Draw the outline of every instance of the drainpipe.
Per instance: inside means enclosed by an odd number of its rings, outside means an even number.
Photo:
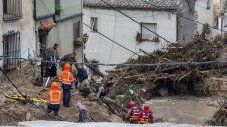
[[[221,34],[223,37],[223,16],[222,14],[220,21],[221,19]]]
[[[85,45],[83,41],[82,46],[82,63],[84,63],[84,56],[85,58],[84,54],[85,56],[84,51]],[[82,34],[83,36],[83,15],[82,13],[81,20],[81,25],[80,23],[81,27]],[[81,0],[81,11],[83,14],[83,0]]]

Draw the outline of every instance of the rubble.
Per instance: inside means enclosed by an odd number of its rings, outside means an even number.
[[[64,120],[73,122],[77,122],[78,118],[78,109],[74,106],[77,101],[81,101],[88,109],[89,113],[89,120],[95,122],[110,122],[114,120],[121,121],[121,120],[118,116],[123,118],[128,107],[128,103],[130,99],[136,100],[137,104],[140,106],[147,100],[156,95],[165,96],[176,94],[179,95],[209,94],[210,87],[216,87],[209,83],[213,77],[219,76],[221,72],[225,70],[226,65],[218,63],[194,64],[178,64],[181,63],[200,62],[213,61],[217,60],[221,53],[223,48],[223,41],[221,37],[211,38],[208,39],[208,33],[204,32],[196,37],[195,37],[193,42],[187,44],[175,43],[169,44],[165,49],[156,51],[149,53],[141,50],[144,55],[137,57],[139,58],[130,59],[125,63],[132,64],[155,64],[159,66],[127,66],[121,65],[112,70],[107,71],[108,73],[108,77],[113,77],[113,84],[109,93],[105,98],[99,99],[84,98],[74,92],[72,95],[72,103],[70,108],[66,108],[62,107],[59,113]],[[8,92],[13,94],[17,94],[14,89],[4,77],[0,76],[1,82],[0,97],[3,101],[0,104],[0,124],[8,125],[13,125],[19,121],[28,120],[54,120],[53,118],[45,116],[45,113],[34,107],[28,104],[4,98],[4,92]],[[23,62],[21,70],[15,70],[8,73],[9,76],[13,81],[25,95],[35,96],[45,98],[48,89],[42,87],[42,82],[38,81],[34,84],[34,79],[40,76],[33,76],[37,69],[35,63]],[[224,117],[219,113],[213,117],[219,121],[219,116]],[[220,108],[221,114],[225,113],[225,108]],[[133,88],[134,94],[133,94],[128,90]],[[156,121],[161,121],[163,120],[157,117]],[[6,115],[10,117],[2,117]],[[104,75],[100,77],[105,77]]]
[[[136,100],[138,104],[150,99],[152,97],[158,95],[164,96],[169,95],[191,95],[202,94],[208,95],[211,93],[209,91],[211,87],[215,87],[210,84],[205,84],[205,79],[214,76],[219,76],[225,69],[226,65],[221,63],[211,62],[205,63],[208,61],[214,61],[218,59],[221,54],[223,50],[223,41],[222,37],[218,36],[215,38],[208,38],[207,28],[206,31],[194,38],[192,42],[187,44],[175,43],[169,44],[166,48],[162,50],[158,50],[151,53],[148,53],[142,50],[141,51],[144,55],[137,57],[139,58],[130,59],[125,63],[130,64],[156,64],[157,66],[130,66],[118,65],[115,69],[107,71],[109,75],[108,76],[115,78],[114,84],[108,96],[115,101],[117,96],[122,95],[125,97],[118,101],[119,104],[123,104],[124,107],[128,107],[128,103],[130,99]],[[130,94],[129,90],[132,85],[135,87],[135,94],[133,95]],[[195,62],[204,62],[204,64],[199,64]],[[123,112],[120,108],[118,112]],[[191,64],[189,63],[194,62]],[[178,64],[183,63],[185,64]]]
[[[225,96],[221,97],[221,99],[223,101],[218,101],[219,106],[219,110],[214,114],[213,119],[206,121],[207,124],[214,126],[226,126],[227,124],[227,96]]]
[[[1,75],[0,78],[1,89],[0,90],[0,100],[1,98],[0,105],[0,125],[17,125],[17,123],[21,121],[36,120],[56,120],[56,119],[50,116],[46,116],[45,114],[45,110],[44,109],[40,109],[29,103],[22,102],[4,97],[4,92],[10,93],[16,95],[20,95],[17,92],[3,75]],[[63,107],[62,106],[59,113],[60,117],[59,118],[63,120],[75,122],[79,121],[78,120],[78,115],[77,115],[79,111],[77,107],[75,105],[77,101],[81,101],[87,108],[89,112],[89,121],[96,122],[112,122],[112,120],[120,122],[121,119],[117,116],[110,113],[108,111],[105,105],[94,101],[90,101],[88,98],[84,98],[76,93],[72,93],[72,98],[71,107],[67,108]],[[34,78],[33,73],[35,69],[35,67],[33,63],[27,62],[22,62],[22,68],[18,70],[13,70],[7,74],[12,81],[19,89],[23,94],[36,97],[45,98],[47,94],[48,90],[48,88],[44,88],[41,84],[35,84],[37,85],[32,84]],[[35,103],[37,105],[41,107],[42,108],[46,106],[41,104]],[[52,115],[54,114],[49,114]]]

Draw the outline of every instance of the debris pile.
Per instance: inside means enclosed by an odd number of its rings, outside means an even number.
[[[17,123],[21,121],[40,120],[56,120],[56,118],[50,117],[54,114],[46,115],[45,113],[44,104],[34,103],[41,108],[39,108],[29,103],[12,99],[6,98],[4,93],[15,95],[20,95],[16,90],[2,74],[0,77],[0,85],[1,83],[0,90],[0,117],[0,125],[17,125]],[[92,103],[88,98],[84,98],[76,93],[72,93],[71,107],[67,108],[61,107],[59,114],[60,115],[60,119],[73,122],[77,122],[79,117],[78,112],[79,114],[79,109],[75,105],[78,100],[85,105],[89,112],[89,121],[98,122],[110,122],[112,121],[119,122],[120,118],[115,115],[110,114],[107,109],[107,108],[104,104],[100,104],[94,101]],[[7,74],[12,81],[19,89],[24,95],[42,98],[45,99],[49,89],[42,87],[42,84],[33,85],[34,75],[33,77],[35,67],[33,63],[27,62],[22,62],[22,68],[18,70],[13,70]]]
[[[223,96],[222,99],[223,100],[218,102],[219,106],[219,110],[215,113],[212,120],[208,120],[206,123],[213,126],[226,126],[227,124],[227,96]]]
[[[153,96],[157,94],[163,96],[170,94],[196,94],[201,91],[209,94],[209,86],[206,88],[199,86],[204,85],[203,82],[208,76],[213,75],[219,75],[220,70],[224,70],[225,65],[219,63],[206,61],[215,61],[220,55],[222,51],[223,47],[223,39],[219,36],[213,39],[212,38],[208,39],[206,32],[202,32],[202,34],[194,38],[193,42],[189,43],[185,45],[180,43],[176,43],[170,44],[164,49],[155,51],[150,53],[140,50],[145,54],[135,59],[130,59],[125,63],[130,64],[157,64],[153,66],[127,66],[121,65],[112,70],[108,70],[109,76],[113,77],[116,79],[109,96],[111,98],[118,101],[118,103],[123,104],[126,106],[128,105],[128,101],[132,98],[138,100],[138,103],[149,99]],[[128,89],[134,88],[134,95],[132,95]],[[202,62],[204,63],[197,63]]]

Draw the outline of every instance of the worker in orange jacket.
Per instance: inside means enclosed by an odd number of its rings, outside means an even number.
[[[61,92],[58,88],[58,84],[56,82],[52,82],[51,85],[51,90],[48,92],[47,99],[49,103],[48,106],[47,113],[52,113],[50,112],[54,111],[54,116],[57,116],[58,114],[59,108],[60,110],[60,101],[62,98],[62,90]]]
[[[70,104],[71,92],[70,94],[71,87],[75,79],[73,75],[70,71],[71,71],[71,65],[67,63],[66,63],[63,68],[63,73],[62,71],[59,77],[59,81],[62,83],[63,93],[63,103],[65,107],[70,107],[69,102]]]

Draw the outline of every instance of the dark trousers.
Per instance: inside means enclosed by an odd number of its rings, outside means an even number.
[[[71,98],[71,94],[70,89],[71,91],[71,85],[66,84],[62,84],[63,94],[63,105],[67,107],[71,106],[69,105]]]
[[[54,111],[54,116],[57,116],[58,114],[58,112],[60,108],[60,104],[49,104],[48,106],[47,113],[52,113],[50,112]]]
[[[83,109],[79,111],[79,122],[88,122],[87,115],[87,111]]]
[[[49,78],[50,77],[54,77],[57,76],[57,67],[55,66],[51,66],[51,68],[49,68],[48,73]]]

